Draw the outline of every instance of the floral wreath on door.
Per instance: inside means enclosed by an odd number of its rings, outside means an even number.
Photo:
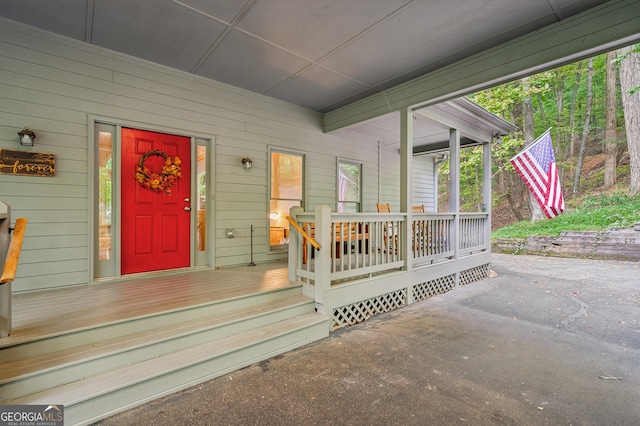
[[[159,150],[151,150],[142,155],[136,168],[136,179],[142,187],[157,192],[165,192],[171,195],[171,187],[175,185],[178,179],[182,176],[181,171],[181,161],[179,157],[172,157],[165,153]],[[150,171],[145,165],[145,161],[152,156],[159,156],[164,158],[164,164],[160,173]]]

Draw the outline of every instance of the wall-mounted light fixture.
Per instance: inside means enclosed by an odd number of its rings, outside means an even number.
[[[235,238],[236,234],[236,233],[235,229],[231,228],[228,228],[225,230],[226,238]]]
[[[272,220],[278,219],[279,215],[280,214],[276,211],[272,211],[269,216]]]
[[[248,170],[250,170],[252,167],[253,162],[250,158],[246,157],[242,159],[242,161],[243,169]]]
[[[25,127],[24,129],[19,132],[18,132],[20,144],[24,146],[33,146],[36,136],[34,132]]]

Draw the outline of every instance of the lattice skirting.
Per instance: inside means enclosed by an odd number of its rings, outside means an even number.
[[[391,311],[399,308],[407,304],[406,290],[402,289],[396,291],[362,301],[354,304],[348,305],[335,309],[333,313],[333,322],[334,328],[357,324],[375,315]]]
[[[333,314],[333,322],[334,328],[352,325],[362,322],[375,315],[384,313],[407,305],[407,296],[405,288],[389,293],[349,305],[334,309]],[[414,302],[425,300],[436,295],[445,293],[455,288],[455,274],[450,274],[427,282],[412,286],[413,298]],[[476,267],[461,271],[459,275],[459,285],[466,285],[489,277],[489,264],[484,264]]]
[[[489,264],[485,264],[469,269],[460,272],[460,285],[466,285],[473,282],[488,278],[489,276]]]
[[[414,301],[416,302],[424,300],[439,294],[445,293],[451,290],[455,287],[455,274],[451,274],[423,283],[412,286]]]

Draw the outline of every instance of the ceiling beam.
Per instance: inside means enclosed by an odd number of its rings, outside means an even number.
[[[94,16],[94,0],[87,0],[86,6],[85,27],[85,36],[84,41],[90,44],[92,41],[93,24]]]
[[[413,151],[413,155],[420,155],[424,154],[433,153],[433,154],[449,150],[449,140],[445,140],[437,142],[426,145],[418,146],[414,146]],[[460,144],[462,149],[467,147],[481,145],[481,142],[465,137],[460,137]]]
[[[464,135],[480,141],[491,142],[494,130],[482,129],[471,124],[458,119],[455,117],[435,109],[421,109],[415,112],[416,115],[420,115],[427,118],[440,125],[446,126],[450,129],[456,129],[461,131]]]
[[[324,114],[324,132],[335,130],[403,108],[418,108],[459,97],[486,88],[601,53],[636,42],[640,41],[640,2],[636,0],[613,0],[562,21],[482,52],[353,103]]]

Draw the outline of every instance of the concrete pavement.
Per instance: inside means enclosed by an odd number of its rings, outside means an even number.
[[[329,338],[101,421],[102,425],[477,425],[640,425],[640,264],[636,262],[601,261],[493,254],[492,277],[332,333]]]

